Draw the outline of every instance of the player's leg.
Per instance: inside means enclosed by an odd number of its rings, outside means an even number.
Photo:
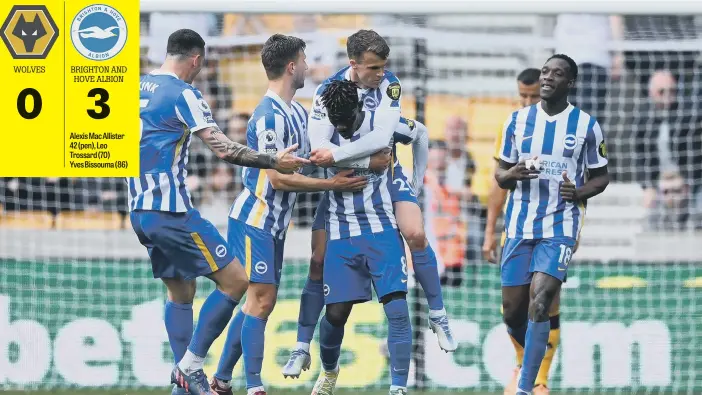
[[[415,275],[426,296],[429,307],[429,326],[437,336],[439,345],[444,351],[449,352],[456,351],[457,345],[451,331],[447,314],[444,305],[436,256],[426,237],[423,220],[423,216],[415,194],[412,190],[400,166],[395,166],[393,173],[393,183],[390,189],[396,220],[401,233],[410,250]]]
[[[353,303],[371,300],[371,278],[366,265],[366,259],[361,254],[361,248],[369,243],[369,238],[365,236],[358,236],[351,239],[328,240],[324,261],[325,265],[323,277],[326,311],[320,322],[320,329],[319,338],[322,369],[312,391],[312,395],[332,395],[335,387],[339,372],[338,360],[340,356],[345,324],[351,312]]]
[[[164,321],[170,345],[174,358],[174,366],[178,363],[184,355],[192,338],[194,321],[192,305],[196,289],[196,284],[194,280],[187,280],[180,278],[176,278],[176,268],[160,248],[156,247],[152,241],[147,235],[142,225],[146,226],[150,233],[156,229],[156,224],[161,214],[145,211],[135,211],[130,214],[130,222],[141,244],[146,247],[150,257],[154,277],[162,279],[167,289],[167,299],[164,310]],[[171,395],[183,395],[188,392],[174,384]]]
[[[534,274],[530,290],[529,318],[525,340],[524,355],[518,386],[517,394],[523,393],[528,394],[533,390],[535,380],[545,354],[551,327],[549,313],[552,303],[559,292],[567,270],[567,266],[570,260],[575,243],[574,239],[566,237],[551,238],[539,240],[534,248],[533,258],[529,270]]]
[[[407,267],[403,243],[398,231],[387,231],[375,235],[372,242],[368,247],[365,253],[375,289],[379,299],[383,306],[388,322],[388,351],[390,358],[390,369],[391,381],[390,394],[401,394],[406,393],[412,348],[412,331],[408,305],[406,300],[407,288]]]
[[[267,320],[275,305],[282,264],[284,240],[277,239],[267,232],[230,218],[228,236],[231,244],[238,245],[243,253],[243,263],[246,273],[250,275],[246,302],[242,308],[243,314],[230,328],[224,348],[228,351],[222,355],[212,387],[225,392],[231,388],[228,382],[222,379],[230,378],[235,364],[241,355],[243,359],[248,393],[264,391],[260,373],[262,366],[264,351],[264,337]],[[237,353],[240,348],[241,354]]]
[[[519,370],[521,366],[523,358],[528,319],[529,295],[529,289],[532,276],[529,272],[529,267],[532,257],[534,243],[529,240],[504,239],[501,260],[502,303],[503,319],[507,328],[508,334],[516,352],[517,365],[511,381],[504,389],[504,395],[513,395],[516,390]]]
[[[185,224],[195,247],[204,258],[204,261],[211,271],[205,275],[216,283],[216,287],[203,303],[192,339],[184,356],[178,364],[178,368],[174,370],[173,379],[183,387],[187,383],[187,389],[194,395],[209,394],[209,387],[203,369],[205,358],[214,340],[219,337],[227,325],[237,304],[246,291],[248,283],[244,270],[226,242],[215,227],[195,211]]]
[[[310,346],[319,318],[324,307],[323,274],[324,257],[326,249],[326,235],[325,225],[326,219],[325,215],[328,209],[326,197],[323,197],[317,208],[312,228],[311,257],[308,277],[303,289],[300,302],[300,309],[298,318],[297,343],[282,371],[284,377],[298,378],[302,371],[308,369],[311,363]]]
[[[156,277],[172,279],[181,279],[192,282],[198,277],[205,276],[212,278],[217,284],[217,288],[208,298],[203,305],[198,322],[187,349],[172,373],[171,381],[194,395],[204,394],[210,391],[202,368],[207,352],[212,343],[224,328],[231,317],[231,313],[246,289],[247,283],[244,271],[229,263],[236,261],[226,242],[213,225],[201,217],[197,210],[191,210],[187,213],[145,212],[138,214],[139,227],[143,234],[163,256],[165,262],[153,273]],[[176,281],[166,280],[172,295],[180,294],[179,298],[186,296],[179,292],[184,285]],[[190,292],[194,291],[190,285]]]
[[[551,305],[549,312],[550,329],[546,351],[535,382],[534,393],[536,395],[549,395],[548,383],[548,379],[553,360],[556,354],[560,339],[560,296],[561,292],[559,291],[556,295]]]
[[[560,308],[561,292],[559,291],[553,301],[549,313],[550,319],[550,329],[547,349],[536,379],[534,390],[535,395],[549,395],[548,382],[548,378],[553,360],[556,354],[558,346],[560,342]],[[573,254],[575,254],[579,246],[579,238],[573,249]],[[563,283],[567,283],[567,274],[564,278]]]

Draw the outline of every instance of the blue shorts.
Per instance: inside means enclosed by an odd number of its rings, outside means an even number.
[[[571,259],[576,240],[570,237],[554,237],[541,239],[517,239],[507,238],[502,251],[501,274],[502,286],[516,286],[530,284],[534,272],[541,272],[553,276],[562,282],[566,279],[568,265]]]
[[[398,164],[391,171],[391,177],[388,178],[390,184],[388,186],[391,196],[392,203],[404,201],[414,203],[418,205],[418,202],[416,194],[407,178],[404,174],[401,166]]]
[[[283,261],[284,247],[285,240],[276,238],[270,233],[235,219],[230,218],[228,225],[228,238],[229,244],[236,251],[237,257],[245,268],[249,281],[253,283],[272,284],[279,285],[280,281]]]
[[[321,230],[325,230],[326,219],[328,208],[329,203],[328,198],[328,194],[324,193],[318,205],[316,210],[312,227],[312,231]]]
[[[349,238],[328,241],[324,262],[324,286],[325,304],[355,301],[367,301],[372,300],[371,283],[379,299],[393,292],[407,292],[407,267],[403,244],[400,233],[396,230],[372,234],[366,234]]]
[[[222,269],[234,259],[234,255],[227,243],[213,224],[201,217],[200,213],[194,208],[185,213],[137,210],[130,213],[130,220],[133,228],[141,244],[147,248],[151,261],[154,278],[180,278],[188,280],[207,275]]]

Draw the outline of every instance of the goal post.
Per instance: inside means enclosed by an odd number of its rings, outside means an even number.
[[[552,366],[550,389],[565,393],[702,393],[702,321],[702,257],[698,207],[702,207],[702,145],[696,117],[702,93],[701,38],[702,1],[590,1],[393,1],[165,0],[142,0],[142,73],[159,66],[169,33],[184,26],[201,32],[207,44],[207,62],[195,84],[214,109],[214,118],[231,139],[245,142],[245,124],[267,85],[259,53],[264,41],[273,33],[293,34],[307,41],[308,77],[295,99],[309,109],[315,85],[347,63],[344,40],[360,28],[373,28],[386,38],[391,49],[388,67],[402,80],[402,114],[427,124],[432,142],[428,175],[439,182],[428,182],[420,195],[427,237],[439,256],[446,307],[460,346],[455,354],[442,353],[426,322],[428,309],[419,285],[410,277],[414,348],[410,387],[439,393],[460,390],[499,395],[515,367],[514,352],[502,322],[499,268],[481,258],[486,199],[493,171],[494,136],[510,112],[518,107],[516,75],[527,67],[539,68],[551,54],[564,48],[561,14],[601,16],[623,15],[623,36],[567,47],[594,60],[582,68],[576,98],[590,104],[603,120],[612,182],[605,193],[589,201],[583,235],[561,294],[561,343]],[[76,388],[166,387],[172,363],[162,319],[165,288],[151,274],[147,254],[134,235],[126,211],[126,190],[122,179],[15,179],[0,180],[0,351],[0,388],[22,390]],[[320,368],[318,343],[312,345],[313,366],[296,381],[284,380],[280,370],[296,340],[295,332],[300,296],[310,260],[310,229],[319,194],[300,194],[285,245],[285,261],[277,306],[267,324],[263,382],[275,390],[310,390]],[[382,343],[387,332],[382,306],[376,301],[355,306],[344,339],[339,386],[375,395],[387,389],[389,363]],[[226,235],[228,208],[242,188],[240,170],[215,159],[200,141],[192,141],[187,181],[197,208]],[[225,335],[215,341],[205,367],[209,376],[214,372]],[[194,315],[213,286],[209,280],[199,280]],[[615,79],[611,62],[600,69],[592,66],[604,50],[606,64],[619,55],[623,59]],[[399,156],[408,173],[412,171],[411,148],[399,146]],[[468,185],[451,183],[466,169],[472,169]],[[234,388],[244,388],[241,366],[234,373]],[[596,57],[578,50],[591,47],[602,51]],[[463,153],[454,159],[451,150],[457,145]],[[669,112],[666,107],[673,98],[679,105]]]

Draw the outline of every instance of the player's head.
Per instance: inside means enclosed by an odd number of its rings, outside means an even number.
[[[348,139],[354,133],[363,117],[362,106],[362,102],[359,102],[358,93],[358,86],[355,82],[347,80],[335,80],[327,85],[320,98],[321,101],[327,110],[329,120],[336,129],[343,137]]]
[[[279,34],[274,34],[265,42],[261,52],[262,63],[269,81],[274,81],[288,78],[292,84],[293,89],[299,89],[303,87],[308,67],[305,53],[306,43],[301,39],[296,37]]]
[[[556,101],[567,97],[570,89],[574,86],[578,73],[578,67],[574,60],[568,56],[563,54],[555,54],[549,58],[541,69],[539,78],[540,88],[540,95],[543,100],[550,101]]]
[[[540,71],[535,68],[527,68],[518,74],[517,79],[518,91],[520,99],[520,105],[523,107],[529,106],[537,103],[541,100],[540,93],[540,87],[539,83]]]
[[[362,86],[368,88],[377,88],[383,80],[384,70],[390,51],[390,49],[385,39],[373,30],[360,30],[347,38],[347,53],[349,60],[351,66],[357,75]]]
[[[196,32],[189,29],[181,29],[174,32],[169,36],[167,44],[167,57],[178,63],[183,69],[185,75],[184,80],[189,83],[193,81],[204,65],[205,51],[205,40]]]

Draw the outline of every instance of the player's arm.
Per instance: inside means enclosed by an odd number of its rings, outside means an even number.
[[[394,137],[394,141],[402,143],[406,145],[411,143],[412,147],[413,161],[413,171],[412,184],[415,190],[419,191],[423,185],[424,176],[427,168],[429,152],[429,138],[427,126],[417,121],[414,121],[414,128],[410,128],[410,134],[406,135],[395,132]]]
[[[176,113],[180,121],[187,126],[190,131],[201,139],[218,158],[233,164],[243,166],[266,169],[274,169],[287,172],[292,170],[297,166],[292,166],[288,153],[297,147],[290,147],[290,150],[282,153],[278,157],[260,153],[253,150],[244,145],[231,141],[220,129],[214,120],[209,106],[198,92],[185,88],[176,101]],[[280,159],[287,156],[282,163]],[[303,163],[304,159],[298,162]]]
[[[373,132],[368,134],[349,144],[332,149],[332,154],[335,162],[351,159],[360,159],[373,154],[388,147],[401,115],[400,99],[401,95],[401,86],[399,80],[392,75],[388,77],[387,83],[381,84],[381,90],[382,96],[379,104],[375,111],[375,115]]]
[[[487,214],[485,230],[485,235],[494,235],[496,230],[497,219],[502,211],[507,194],[507,190],[500,188],[500,187],[494,178],[491,182],[487,200]],[[499,163],[503,134],[504,130],[500,130],[495,141],[495,148],[494,156],[496,168],[499,167]]]
[[[298,173],[282,174],[273,170],[266,170],[267,177],[273,188],[277,190],[296,192],[313,192],[329,190],[346,191],[356,190],[365,186],[367,182],[365,177],[349,177],[350,173],[338,174],[330,179],[309,177]],[[270,155],[274,155],[284,150],[284,137],[287,133],[284,119],[280,114],[269,113],[260,117],[255,124],[255,130],[258,148],[258,152]]]
[[[500,189],[511,190],[515,188],[518,181],[538,178],[539,174],[539,170],[529,169],[526,167],[525,160],[518,161],[518,153],[514,133],[516,122],[516,112],[510,116],[504,125],[499,152],[499,164],[495,171],[495,179]]]
[[[308,120],[308,134],[312,151],[323,149],[331,150],[339,147],[330,141],[334,133],[334,127],[328,119],[326,109],[320,100],[315,99],[313,107]],[[363,158],[340,161],[334,163],[334,167],[352,169],[369,169],[375,172],[383,171],[389,164],[390,160],[390,156],[389,152],[379,152]]]
[[[569,201],[584,201],[601,193],[605,190],[610,180],[607,168],[608,162],[604,135],[598,123],[595,120],[592,125],[588,129],[584,144],[585,154],[585,161],[588,174],[587,179],[583,185],[577,188],[568,178],[567,173],[563,172],[563,177],[564,181],[561,185],[560,192],[564,200]]]

